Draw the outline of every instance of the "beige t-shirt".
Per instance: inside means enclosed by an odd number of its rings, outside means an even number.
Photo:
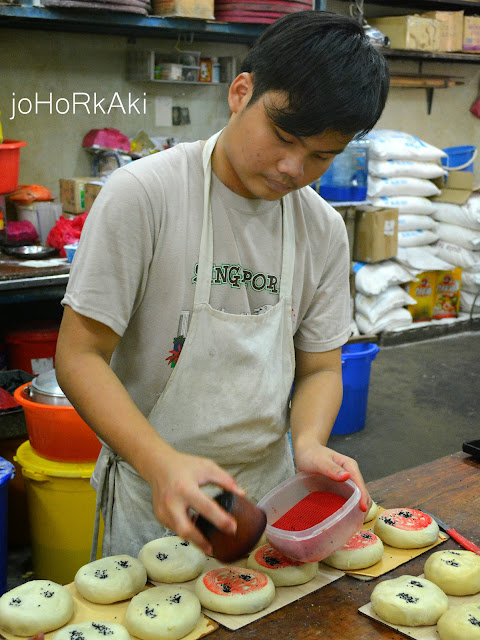
[[[148,415],[171,374],[178,348],[179,319],[183,311],[192,311],[203,214],[203,175],[201,142],[180,144],[171,149],[131,163],[112,174],[96,199],[84,227],[63,301],[77,312],[107,325],[121,337],[110,364],[144,415]],[[309,186],[293,193],[296,252],[293,288],[292,331],[296,348],[310,352],[321,352],[334,349],[345,343],[349,335],[349,256],[347,235],[342,217]],[[282,252],[282,219],[280,202],[244,198],[232,192],[214,174],[212,182],[212,208],[214,235],[214,262],[210,303],[214,308],[237,314],[260,313],[278,302]]]

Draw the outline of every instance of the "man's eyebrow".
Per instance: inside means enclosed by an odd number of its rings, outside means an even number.
[[[330,150],[313,149],[311,153],[323,154],[334,155],[338,155],[342,153],[345,149],[345,147],[343,147],[338,149]],[[296,136],[300,141],[303,145],[305,147],[307,147],[307,145],[304,137],[300,136]]]

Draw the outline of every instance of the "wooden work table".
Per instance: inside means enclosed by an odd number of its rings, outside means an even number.
[[[349,576],[345,576],[313,593],[239,630],[231,631],[221,627],[211,635],[212,640],[403,640],[405,636],[382,624],[358,613],[358,608],[369,602],[371,591],[380,580],[406,574],[417,575],[422,573],[427,554],[423,554],[378,579],[365,582]],[[457,453],[420,466],[388,476],[367,485],[374,500],[385,508],[402,507],[416,507],[427,510],[480,546],[480,463],[464,453]],[[462,549],[454,540],[449,539],[439,548],[444,549]]]

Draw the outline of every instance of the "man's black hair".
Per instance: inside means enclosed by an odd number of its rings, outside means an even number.
[[[288,102],[282,109],[266,104],[267,114],[283,131],[296,136],[307,136],[316,135],[328,130],[334,130],[347,135],[356,134],[363,135],[373,128],[383,111],[389,88],[389,72],[385,58],[370,42],[361,26],[353,19],[343,15],[321,11],[303,11],[287,15],[270,25],[257,40],[242,64],[241,71],[253,74],[253,93],[249,105],[255,102],[268,91],[280,91],[288,94]]]

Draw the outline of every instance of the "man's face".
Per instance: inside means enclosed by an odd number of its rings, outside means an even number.
[[[337,154],[341,153],[353,136],[346,136],[335,131],[330,131],[307,137],[297,137],[289,134],[280,129],[267,114],[266,106],[281,106],[284,101],[283,95],[276,92],[267,92],[252,105],[248,106],[248,92],[246,92],[242,104],[232,115],[224,134],[217,164],[213,165],[218,177],[233,191],[247,198],[260,198],[271,201],[280,199],[288,193],[312,183],[325,173]]]

